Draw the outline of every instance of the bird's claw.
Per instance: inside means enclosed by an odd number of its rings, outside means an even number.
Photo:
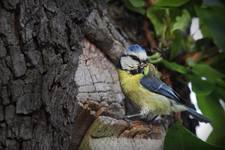
[[[132,126],[132,120],[131,120],[126,116],[122,117],[124,118],[120,118],[125,121],[126,121],[127,125],[128,123],[128,128],[131,128]]]
[[[128,127],[130,128],[141,125],[142,124],[144,123],[141,121],[135,121],[131,120],[131,118],[136,117],[138,117],[136,116],[140,114],[134,114],[136,115],[132,115],[124,116],[123,119],[125,121],[128,123]]]

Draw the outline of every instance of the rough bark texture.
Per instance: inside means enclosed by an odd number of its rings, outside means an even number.
[[[76,96],[78,91],[74,80],[74,76],[78,63],[78,59],[81,52],[80,38],[82,37],[81,31],[78,23],[82,16],[84,9],[78,0],[63,2],[65,1],[41,0],[4,0],[0,2],[0,51],[1,55],[0,66],[0,89],[1,93],[0,106],[0,149],[19,149],[23,150],[36,149],[56,149],[68,149],[71,137],[71,132],[74,121],[74,116],[76,113]]]
[[[83,102],[92,99],[99,105],[106,109],[108,114],[121,115],[125,114],[123,101],[124,97],[119,86],[118,77],[115,68],[112,63],[116,63],[123,50],[128,44],[107,17],[107,11],[104,1],[72,0],[1,0],[0,3],[0,149],[13,150],[13,149],[20,150],[59,150],[78,149],[83,137],[97,115],[93,117],[86,118],[93,110],[87,112],[80,108],[79,102]],[[84,131],[75,135],[78,130]]]

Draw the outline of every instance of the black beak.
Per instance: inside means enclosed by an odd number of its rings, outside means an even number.
[[[147,66],[148,65],[148,61],[146,60],[147,61],[142,61],[140,65],[140,68],[143,68]]]

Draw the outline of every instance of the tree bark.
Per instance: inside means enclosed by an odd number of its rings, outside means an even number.
[[[78,149],[82,141],[83,137],[87,137],[86,132],[91,130],[88,129],[99,115],[95,114],[91,118],[92,110],[87,111],[78,104],[87,102],[91,99],[100,106],[106,109],[105,114],[111,114],[108,116],[123,116],[125,112],[123,99],[125,99],[121,91],[116,70],[113,64],[117,63],[119,57],[128,44],[121,34],[117,31],[107,16],[106,2],[82,0],[2,0],[0,3],[0,112],[0,149],[11,150],[59,150]],[[75,132],[80,129],[80,132]]]
[[[78,58],[81,52],[80,39],[82,35],[79,25],[77,23],[82,16],[83,7],[79,1],[69,1],[65,3],[62,1],[57,1],[15,0],[2,0],[0,7],[0,34],[1,60],[0,64],[1,83],[0,81],[1,95],[0,112],[2,116],[0,122],[0,149],[47,149],[45,150],[54,149],[68,149],[71,137],[70,134],[74,120],[74,116],[76,113],[76,97],[78,90],[73,78],[78,64]],[[75,13],[72,13],[76,10],[80,10]]]

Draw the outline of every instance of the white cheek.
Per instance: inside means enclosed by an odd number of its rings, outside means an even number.
[[[139,53],[139,58],[142,60],[146,60],[147,58],[147,57],[146,53]]]
[[[137,69],[139,65],[139,62],[136,61],[129,57],[126,57],[121,59],[121,64],[122,68],[126,70],[130,70]]]
[[[134,68],[138,68],[139,64],[139,63],[135,61],[130,65]]]

